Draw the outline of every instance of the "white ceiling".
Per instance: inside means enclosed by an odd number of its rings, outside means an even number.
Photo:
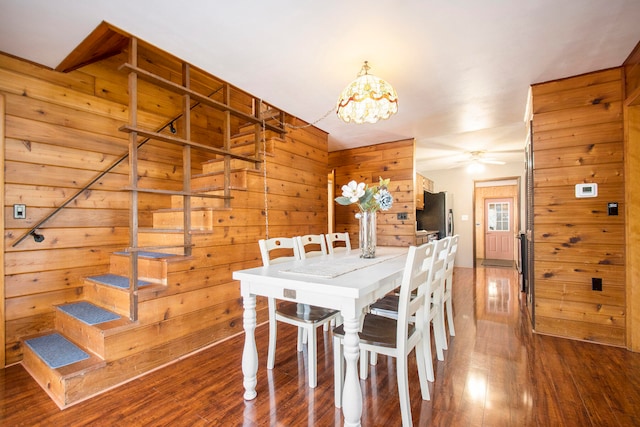
[[[220,2],[205,0],[0,0],[0,51],[54,68],[103,20],[181,58],[308,122],[316,122],[335,106],[339,93],[358,73],[364,60],[370,61],[370,73],[383,78],[394,86],[399,96],[399,113],[384,122],[360,125],[343,123],[332,113],[316,124],[329,134],[329,149],[333,150],[409,138],[417,141],[417,169],[421,172],[448,168],[466,158],[465,152],[487,150],[487,157],[507,161],[523,161],[522,153],[499,153],[505,150],[522,150],[526,136],[524,118],[529,85],[621,65],[640,39],[640,0],[326,0],[313,2],[297,0],[239,0]]]

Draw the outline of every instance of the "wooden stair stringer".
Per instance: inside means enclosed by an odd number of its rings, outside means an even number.
[[[216,155],[211,159],[202,163],[202,169],[203,173],[224,172],[224,161],[225,157],[221,155]],[[275,145],[277,141],[283,141],[279,138],[274,137],[266,140],[264,144],[260,143],[259,145],[258,158],[270,157],[274,157]],[[255,142],[252,140],[232,145],[231,150],[238,154],[248,157],[255,155]],[[246,168],[256,170],[261,170],[261,163],[257,163],[253,168],[247,161],[239,159],[231,159],[231,169],[241,169]]]
[[[205,193],[214,189],[224,189],[224,171],[215,171],[201,174],[194,174],[191,179],[191,187],[193,192]],[[229,188],[232,190],[239,190],[247,188],[247,180],[246,176],[248,168],[239,168],[230,170],[230,181]]]
[[[165,245],[174,247],[167,249],[163,249],[163,252],[170,253],[179,256],[184,256],[184,247],[180,245],[184,244],[184,230],[180,228],[173,229],[165,228],[144,228],[142,227],[138,229],[138,244],[142,247],[152,247]],[[197,230],[193,229],[189,231],[190,236],[208,235],[212,234],[213,230]],[[178,205],[172,209],[181,209]],[[216,209],[219,210],[230,210],[228,209]],[[168,270],[168,274],[172,273]],[[205,199],[209,200],[213,199]]]
[[[74,378],[79,376],[81,377],[106,366],[106,362],[102,359],[89,351],[89,358],[78,362],[57,368],[51,368],[27,345],[23,345],[23,357],[21,364],[25,369],[56,404],[59,408],[63,409],[71,403],[67,397],[68,392],[67,387],[69,381]],[[38,335],[40,336],[45,335],[54,331],[50,331]],[[35,337],[27,337],[23,340],[29,339]],[[82,346],[75,343],[80,349]]]
[[[219,320],[217,315],[208,310],[201,310],[200,312],[192,313],[192,317],[201,319],[201,328],[173,339],[141,350],[116,359],[103,361],[101,365],[91,370],[85,371],[82,375],[70,374],[60,380],[61,384],[57,388],[64,391],[64,396],[51,398],[63,409],[133,380],[156,369],[172,364],[187,356],[210,346],[212,341],[224,336],[242,332],[242,318],[237,318],[230,322]],[[173,318],[172,325],[163,326],[165,321],[147,325],[138,325],[133,330],[122,332],[132,336],[139,330],[150,332],[156,330],[168,328],[173,329],[175,334],[183,328],[181,320]],[[115,342],[122,341],[122,337],[115,335],[110,338]]]
[[[166,285],[167,281],[167,277],[170,272],[182,269],[180,263],[190,263],[191,257],[182,255],[170,254],[170,256],[159,258],[149,258],[141,256],[138,257],[138,279],[148,282],[157,284]],[[130,261],[128,253],[119,252],[110,254],[110,265],[109,272],[112,274],[129,277]]]
[[[105,344],[105,338],[109,336],[135,327],[137,323],[122,315],[118,319],[91,325],[62,310],[56,306],[55,325],[55,329],[74,343],[82,343],[82,347],[102,359],[109,359],[111,357]]]
[[[129,290],[108,285],[95,281],[90,278],[85,278],[84,289],[84,299],[124,317],[130,318],[130,301]],[[166,285],[154,284],[153,283],[138,288],[138,301],[143,300],[146,298],[155,298],[162,294],[166,289]]]

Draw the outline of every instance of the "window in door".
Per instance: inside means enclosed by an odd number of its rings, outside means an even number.
[[[488,205],[488,222],[487,220],[488,229],[487,231],[510,231],[510,203],[506,202],[489,202]]]

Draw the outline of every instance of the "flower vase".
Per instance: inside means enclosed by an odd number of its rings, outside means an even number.
[[[361,252],[360,258],[375,258],[376,242],[376,211],[364,211],[360,213],[359,224],[359,244]]]

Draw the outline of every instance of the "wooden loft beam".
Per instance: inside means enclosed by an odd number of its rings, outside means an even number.
[[[91,34],[90,34],[57,66],[55,70],[61,72],[69,72],[81,67],[118,54],[127,48],[129,44],[130,35],[106,22],[102,21]]]
[[[130,40],[134,36],[106,22],[102,21],[54,70],[61,72],[69,72],[84,66],[118,54],[128,49]],[[263,117],[257,117],[244,113],[229,106],[215,101],[188,89],[186,90],[181,86],[165,80],[137,67],[133,67],[129,63],[122,66],[130,71],[136,71],[139,77],[152,83],[174,92],[189,96],[193,99],[222,111],[229,111],[234,116],[252,123],[262,123]],[[265,128],[280,134],[286,133],[285,129],[265,122]],[[268,119],[272,117],[264,117]]]

